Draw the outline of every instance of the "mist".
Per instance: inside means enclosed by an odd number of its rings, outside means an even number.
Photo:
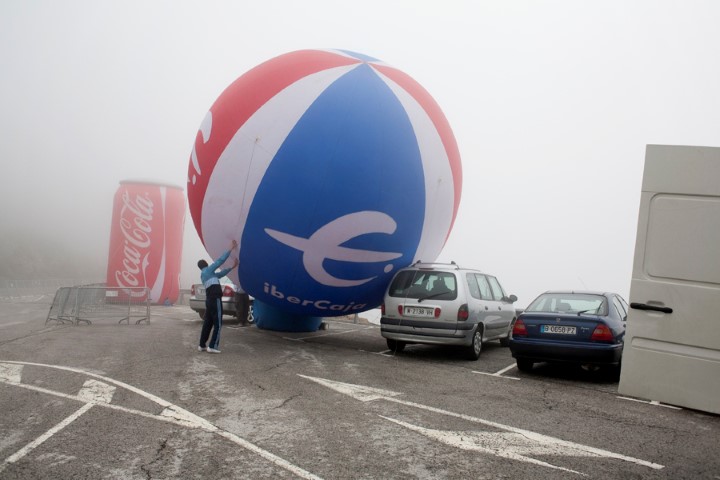
[[[556,288],[601,289],[628,296],[645,150],[647,144],[720,146],[720,4],[711,1],[555,2],[506,1],[429,3],[367,1],[355,6],[340,2],[123,1],[10,1],[0,3],[0,155],[2,159],[0,279],[51,277],[105,281],[113,197],[121,180],[141,179],[186,186],[190,151],[199,125],[212,103],[232,81],[259,63],[286,52],[308,48],[341,48],[374,56],[408,73],[427,89],[442,108],[458,141],[463,165],[463,195],[453,231],[440,258],[497,275],[508,292],[516,294],[522,307],[543,291]],[[207,256],[187,212],[180,288],[197,281],[197,259]]]

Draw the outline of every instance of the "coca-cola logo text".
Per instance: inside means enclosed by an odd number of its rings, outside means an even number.
[[[122,194],[123,206],[120,213],[120,228],[124,241],[122,265],[124,269],[115,271],[115,279],[119,287],[131,287],[146,286],[145,271],[149,262],[148,258],[150,253],[153,212],[154,203],[149,198],[136,195],[134,202],[127,191]]]

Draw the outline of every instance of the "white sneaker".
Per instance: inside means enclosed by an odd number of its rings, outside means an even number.
[[[209,353],[214,353],[218,354],[222,352],[219,350],[208,347],[206,351]]]
[[[200,346],[197,347],[197,348],[199,352],[201,352],[206,351],[206,349]]]

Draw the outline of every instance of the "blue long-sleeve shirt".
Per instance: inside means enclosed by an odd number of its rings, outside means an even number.
[[[228,274],[233,268],[228,268],[218,271],[216,271],[228,258],[232,250],[228,250],[219,257],[211,264],[201,270],[201,281],[206,288],[207,288],[215,284],[220,284],[220,279]]]

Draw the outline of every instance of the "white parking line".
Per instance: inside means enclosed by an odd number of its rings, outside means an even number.
[[[513,364],[507,367],[506,367],[495,373],[491,373],[476,371],[472,371],[472,373],[475,373],[484,375],[497,377],[506,379],[517,380],[522,380],[518,377],[505,376],[502,374],[516,367],[516,364]]]
[[[316,335],[301,337],[282,337],[287,340],[299,341],[303,341],[306,339],[311,339],[334,335],[341,335],[351,333],[355,333],[360,330],[365,330],[375,328],[374,326],[369,326],[371,327],[367,327],[360,329],[354,329],[338,332],[333,332],[324,334]]]
[[[0,464],[0,472],[10,463],[16,461],[76,419],[94,405],[192,428],[198,428],[221,436],[301,478],[312,480],[322,480],[321,478],[254,444],[230,432],[223,430],[204,419],[178,406],[133,386],[117,380],[77,368],[37,363],[0,360],[0,383],[6,384],[72,400],[83,402],[83,407],[42,436]],[[21,383],[21,371],[23,365],[43,367],[83,374],[103,382],[92,381],[86,382],[78,395],[71,395],[28,384]],[[159,415],[104,402],[111,394],[108,388],[100,386],[102,382],[115,385],[135,393],[165,408]]]
[[[621,396],[617,396],[616,398],[632,401],[640,403],[643,403],[655,406],[658,406],[666,408],[678,410],[682,410],[682,408],[670,405],[661,404],[660,402],[656,401],[649,401],[633,398]]]
[[[554,455],[566,448],[572,451],[571,455],[580,452],[594,456],[616,459],[648,467],[657,470],[664,469],[663,465],[597,448],[568,441],[531,431],[475,417],[409,401],[398,398],[403,393],[365,386],[352,384],[298,374],[297,375],[363,402],[383,400],[431,412],[453,417],[488,426],[505,431],[505,435],[496,435],[492,438],[502,438],[503,442],[498,448],[485,450],[496,455],[502,456],[507,454],[508,441],[517,446],[517,439],[523,439],[535,444],[530,453],[548,455]],[[435,432],[431,434],[437,438],[461,440],[469,434],[465,432],[452,432],[448,434]],[[538,459],[528,459],[526,454],[522,460],[538,464],[543,464],[552,468],[563,468],[543,462]],[[468,449],[477,449],[483,442],[470,440],[470,442],[462,444]],[[393,422],[398,423],[397,420],[384,417]],[[515,435],[508,436],[508,432]]]
[[[501,375],[506,372],[514,368],[516,368],[516,364],[514,363],[507,367],[495,373],[497,375]]]
[[[78,418],[83,414],[93,407],[93,403],[86,403],[81,408],[36,439],[6,459],[0,467],[0,473],[10,464],[18,461],[37,447]]]

